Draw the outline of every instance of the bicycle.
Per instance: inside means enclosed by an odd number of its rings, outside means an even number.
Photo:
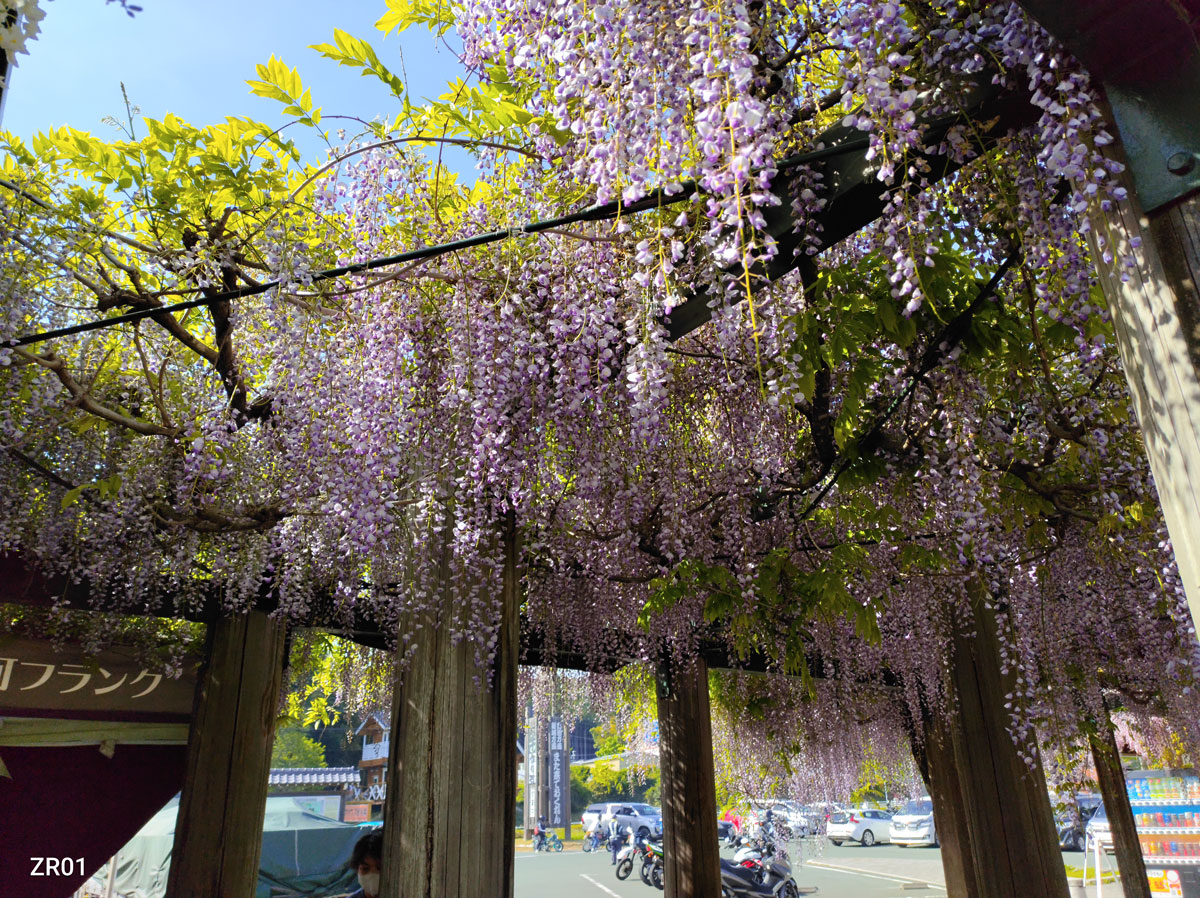
[[[539,843],[535,843],[534,848],[535,852],[544,850],[548,852],[551,851],[561,852],[563,849],[563,842],[555,831],[550,831],[545,834],[543,840]]]

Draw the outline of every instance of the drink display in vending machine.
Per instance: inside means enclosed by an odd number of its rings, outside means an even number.
[[[1195,770],[1165,770],[1127,771],[1127,790],[1152,893],[1157,898],[1200,898],[1200,778]]]

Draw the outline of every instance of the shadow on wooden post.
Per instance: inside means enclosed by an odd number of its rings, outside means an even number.
[[[997,619],[978,580],[973,586],[971,600],[974,621],[955,621],[949,690],[958,712],[945,722],[950,733],[966,825],[963,835],[969,847],[979,898],[1068,898],[1068,885],[1037,745],[1026,747],[1034,760],[1032,767],[1021,757],[1008,729],[1009,715],[1005,705],[1013,688],[1011,677],[1002,673]]]
[[[967,825],[958,770],[955,763],[951,720],[922,704],[919,733],[909,732],[915,760],[928,789],[933,805],[935,829],[939,843],[948,898],[980,898],[973,858],[967,838]]]
[[[665,898],[720,898],[721,884],[707,666],[702,659],[696,659],[684,667],[676,667],[667,661],[660,662],[657,674],[657,702],[659,725],[661,782],[665,864]]]
[[[404,680],[395,692],[384,820],[382,898],[512,898],[513,888],[516,785],[516,688],[518,645],[518,541],[511,517],[502,527],[505,548],[500,629],[491,684],[475,681],[484,674],[476,665],[474,645],[452,643],[449,625],[423,626]],[[440,558],[444,598],[443,621],[449,612],[448,556]]]
[[[188,748],[187,767],[176,827],[167,891],[169,898],[200,898],[253,895],[257,886],[267,789],[276,718],[282,680],[286,625],[256,610],[209,624],[207,661],[198,690]]]

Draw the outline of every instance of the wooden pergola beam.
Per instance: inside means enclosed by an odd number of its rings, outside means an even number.
[[[648,647],[640,634],[613,632],[608,644],[613,647],[601,655],[567,642],[548,644],[542,632],[522,616],[519,620],[519,658],[521,665],[546,666],[598,673],[610,673],[648,657]],[[56,606],[95,612],[93,591],[86,582],[73,582],[61,577],[45,577],[14,555],[0,555],[0,580],[6,587],[0,601],[35,607]],[[214,585],[199,606],[176,609],[166,580],[163,589],[152,592],[140,606],[112,612],[132,616],[169,617],[209,624],[227,617],[223,610],[219,588]],[[714,633],[714,638],[701,643],[700,655],[710,669],[725,669],[753,673],[775,673],[778,666],[767,656],[758,652],[734,656]],[[391,650],[392,639],[373,621],[360,614],[350,626],[329,625],[318,609],[306,622],[296,625],[325,630],[368,648]],[[810,675],[820,679],[832,675],[825,660],[815,656],[808,659]],[[269,614],[277,608],[277,600],[265,589],[253,610]],[[885,679],[889,685],[896,685],[895,679],[885,672]],[[325,603],[318,597],[315,604],[319,610]]]
[[[878,219],[886,209],[885,187],[875,178],[876,166],[860,143],[864,133],[840,124],[820,133],[813,144],[833,148],[848,144],[859,148],[834,155],[815,165],[822,170],[824,207],[814,217],[818,249],[824,250],[843,241]],[[963,129],[964,143],[980,155],[990,151],[1001,137],[1034,121],[1036,111],[1025,93],[992,85],[993,70],[989,69],[975,75],[961,102],[962,115],[933,117],[919,114],[918,125],[926,129],[927,144],[935,145],[954,127],[973,122],[974,127]],[[767,220],[767,232],[778,241],[778,252],[764,270],[754,270],[753,274],[774,281],[801,266],[808,257],[805,253],[795,254],[805,235],[795,233],[791,205],[792,197],[783,185],[779,205],[760,210]],[[673,310],[666,322],[670,341],[681,339],[712,319],[711,297],[703,292],[694,294]],[[958,171],[962,164],[943,154],[922,153],[919,160],[926,170],[923,176],[931,185]],[[911,157],[903,162],[905,168],[919,161]]]

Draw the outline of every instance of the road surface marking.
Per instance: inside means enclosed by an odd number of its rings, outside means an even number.
[[[587,874],[580,874],[581,877],[587,880],[606,893],[614,898],[622,898],[618,894],[595,880]]]
[[[849,873],[906,885],[916,882],[912,877],[903,877],[867,871],[856,868],[828,863],[829,862],[808,861],[804,865],[830,870]],[[946,891],[946,887],[940,883],[922,880],[922,882],[930,888]]]

